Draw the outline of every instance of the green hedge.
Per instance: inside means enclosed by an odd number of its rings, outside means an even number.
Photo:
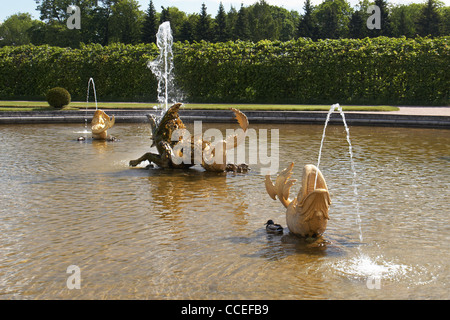
[[[117,44],[103,47],[97,44],[83,46],[79,49],[74,49],[46,46],[35,46],[31,45],[15,47],[5,47],[0,50],[0,99],[12,99],[43,100],[47,91],[53,87],[62,87],[67,89],[71,94],[73,101],[86,101],[87,85],[90,77],[94,78],[98,101],[155,101],[156,101],[157,84],[150,70],[146,67],[148,60],[153,59],[159,54],[156,45],[136,45],[136,46]],[[90,101],[93,101],[92,89]]]
[[[329,104],[337,102],[345,104],[398,104],[449,105],[450,75],[450,50],[448,37],[411,39],[379,37],[381,38],[326,40],[313,41],[301,39],[285,42],[276,41],[211,43],[175,43],[174,49],[176,81],[188,102],[261,103]],[[48,89],[57,86],[64,87],[71,92],[73,100],[85,100],[88,80],[92,76],[95,81],[98,100],[103,101],[156,101],[156,80],[147,66],[147,61],[157,58],[158,50],[155,45],[130,45],[116,44],[111,46],[86,45],[76,49],[42,46],[3,47],[0,51],[0,99],[43,99]]]

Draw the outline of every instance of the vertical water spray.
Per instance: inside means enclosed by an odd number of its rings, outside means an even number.
[[[353,192],[355,197],[356,205],[356,216],[357,222],[359,229],[359,238],[361,243],[363,240],[361,224],[361,220],[359,210],[359,198],[357,186],[356,175],[356,169],[354,164],[353,155],[353,151],[351,142],[349,129],[346,122],[345,115],[342,108],[339,104],[333,104],[330,108],[327,115],[323,131],[319,153],[317,167],[319,169],[322,150],[326,133],[326,129],[331,115],[335,110],[338,110],[342,118],[346,133],[346,139],[349,146],[349,153],[352,172],[352,180]],[[314,188],[316,188],[317,178],[317,172],[316,174]]]
[[[164,108],[163,112],[167,111],[169,103],[174,103],[175,99],[171,96],[174,92],[174,83],[173,85],[174,78],[173,71],[174,67],[173,58],[173,53],[172,49],[173,41],[172,31],[170,27],[170,22],[166,21],[160,25],[156,36],[157,40],[157,44],[160,53],[157,59],[149,62],[148,66],[156,77],[158,81],[158,103]]]
[[[87,96],[87,101],[86,99],[87,107],[89,102],[89,98],[90,84],[92,83],[94,95],[96,110],[98,109],[97,102],[96,91],[95,87],[95,83],[92,77],[88,79]]]
[[[87,133],[87,112],[89,101],[90,86],[92,82],[92,85],[94,94],[94,98],[96,110],[96,112],[98,108],[97,104],[97,101],[95,85],[94,79],[92,77],[88,79],[87,94],[86,102],[85,119],[85,130]]]

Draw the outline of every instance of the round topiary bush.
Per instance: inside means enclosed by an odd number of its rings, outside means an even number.
[[[49,104],[51,106],[55,108],[61,108],[64,106],[68,105],[71,101],[71,96],[69,92],[65,89],[60,87],[56,87],[49,90],[46,97]]]

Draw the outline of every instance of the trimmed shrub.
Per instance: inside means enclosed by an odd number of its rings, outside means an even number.
[[[71,98],[70,93],[65,89],[60,87],[56,87],[51,89],[47,92],[47,93],[46,97],[49,104],[51,106],[55,108],[61,108],[65,106],[70,104],[71,100]]]
[[[338,102],[342,104],[437,105],[448,105],[450,85],[450,47],[448,37],[414,39],[378,37],[379,38],[320,40],[301,39],[284,42],[263,40],[257,43],[239,41],[222,43],[195,42],[191,44],[178,42],[174,44],[175,82],[189,102],[245,103],[329,104]],[[104,47],[98,44],[89,44],[77,49],[31,45],[0,48],[0,99],[41,99],[49,89],[57,85],[67,88],[71,92],[73,100],[85,101],[88,81],[90,77],[94,78],[99,101],[123,101],[148,102],[157,101],[157,81],[147,66],[148,61],[156,59],[159,53],[155,44],[124,45],[114,44]]]

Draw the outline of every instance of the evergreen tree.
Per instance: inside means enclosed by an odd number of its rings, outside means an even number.
[[[215,38],[214,40],[218,42],[223,42],[227,41],[228,38],[227,33],[227,18],[225,10],[223,5],[220,1],[219,9],[215,19],[216,24],[215,25]]]
[[[234,35],[235,39],[244,40],[249,40],[250,38],[250,32],[249,25],[248,16],[246,8],[245,9],[242,3],[241,7],[238,13],[236,23],[234,30]]]
[[[391,23],[389,15],[389,11],[387,3],[387,1],[383,0],[375,0],[375,5],[379,7],[380,9],[380,20],[381,28],[379,29],[373,29],[368,31],[368,33],[370,37],[386,36],[391,36],[392,34],[392,30]]]
[[[303,8],[304,12],[303,16],[301,16],[297,29],[297,37],[306,37],[315,40],[317,39],[317,26],[313,15],[314,7],[311,3],[311,1],[310,0],[306,0]]]
[[[193,25],[190,19],[188,18],[182,24],[179,36],[179,41],[186,41],[190,42],[194,41],[194,30]]]
[[[201,40],[210,41],[212,40],[211,23],[211,19],[207,12],[207,8],[205,4],[206,3],[203,3],[201,9],[200,18],[197,25],[197,40]]]
[[[162,12],[161,10],[160,20],[160,24],[162,24],[164,22],[168,21],[170,22],[171,20],[169,8],[170,10],[170,7],[165,8],[162,6],[161,5]]]
[[[142,32],[142,42],[147,43],[157,42],[156,41],[156,34],[158,30],[158,26],[156,18],[156,11],[154,7],[153,2],[154,1],[150,0],[149,6],[146,12],[145,20],[144,21]]]
[[[237,20],[238,14],[237,10],[232,6],[231,5],[230,9],[227,14],[226,19],[226,32],[228,39],[226,40],[233,40],[236,38],[234,33]]]
[[[366,20],[364,14],[361,10],[356,10],[358,11],[353,12],[350,20],[349,27],[349,37],[352,38],[359,39],[364,38],[367,34]]]
[[[421,12],[418,22],[417,28],[419,35],[424,36],[430,35],[433,36],[439,36],[440,17],[437,9],[437,5],[436,0],[428,0]]]

